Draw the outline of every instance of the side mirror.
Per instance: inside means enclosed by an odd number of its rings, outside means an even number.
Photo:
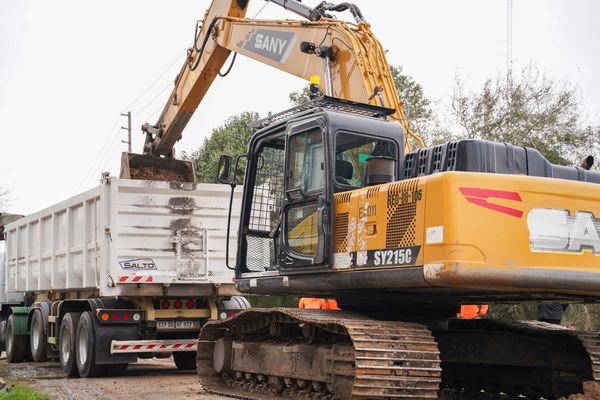
[[[227,155],[221,155],[219,160],[218,171],[218,181],[223,184],[232,184],[235,178],[232,173],[232,157]]]

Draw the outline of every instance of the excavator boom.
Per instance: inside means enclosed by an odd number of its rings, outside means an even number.
[[[206,13],[201,27],[197,27],[194,45],[188,52],[188,57],[176,79],[175,86],[156,124],[142,126],[146,136],[143,158],[138,155],[124,155],[122,171],[131,171],[144,164],[158,166],[164,158],[170,160],[170,165],[163,163],[164,169],[179,169],[181,173],[176,176],[183,180],[193,180],[191,165],[185,166],[173,159],[173,147],[182,136],[182,132],[218,74],[232,51],[246,56],[309,81],[314,76],[324,77],[320,80],[321,92],[334,97],[393,109],[390,119],[403,125],[405,138],[411,137],[420,147],[424,145],[421,138],[410,131],[382,46],[372,33],[368,24],[357,7],[347,3],[336,5],[323,3],[313,9],[299,2],[290,0],[279,0],[271,1],[309,20],[259,20],[245,18],[248,1],[214,1]],[[356,23],[334,19],[330,13],[349,10],[355,18]],[[405,140],[407,150],[411,149],[411,141]]]

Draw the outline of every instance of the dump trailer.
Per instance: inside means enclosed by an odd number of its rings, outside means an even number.
[[[226,267],[226,231],[230,193],[217,185],[141,180],[121,180],[104,176],[99,186],[55,205],[5,225],[5,249],[3,281],[3,327],[8,362],[15,363],[30,358],[37,362],[57,357],[66,375],[83,377],[122,373],[130,362],[172,352],[178,369],[194,369],[197,337],[201,326],[211,318],[227,317],[248,304],[244,298],[237,297],[233,285],[234,273]],[[235,196],[232,203],[239,204],[239,197]]]

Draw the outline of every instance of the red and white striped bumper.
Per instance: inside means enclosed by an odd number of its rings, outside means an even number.
[[[156,278],[152,275],[123,275],[118,277],[118,283],[154,283]]]
[[[125,341],[117,341],[113,340],[111,343],[111,354],[132,353],[165,353],[187,351],[196,351],[198,340],[196,339],[180,339],[178,340],[147,340]]]

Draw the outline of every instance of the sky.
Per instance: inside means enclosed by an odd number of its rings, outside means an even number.
[[[28,214],[96,186],[102,170],[118,177],[121,152],[127,150],[125,131],[119,128],[127,122],[120,114],[131,110],[133,115],[133,151],[141,152],[143,139],[140,126],[145,122],[155,123],[172,87],[175,76],[184,61],[185,50],[192,42],[196,20],[201,19],[210,2],[206,0],[113,0],[95,1],[73,0],[0,0],[0,186],[10,189],[9,212]],[[507,0],[354,0],[372,26],[372,30],[388,52],[388,61],[422,84],[426,96],[442,104],[449,101],[457,74],[466,80],[468,89],[477,90],[487,78],[506,73]],[[600,2],[595,0],[513,0],[513,70],[534,63],[551,78],[576,85],[585,119],[598,123],[600,111],[600,26]],[[289,107],[288,93],[304,86],[303,80],[239,56],[232,71],[227,77],[217,79],[194,115],[176,148],[178,152],[198,149],[206,136],[229,116],[245,111],[256,111],[263,115]],[[297,18],[294,14],[262,0],[251,0],[247,16],[268,19]],[[316,5],[318,0],[304,0],[305,4]]]

